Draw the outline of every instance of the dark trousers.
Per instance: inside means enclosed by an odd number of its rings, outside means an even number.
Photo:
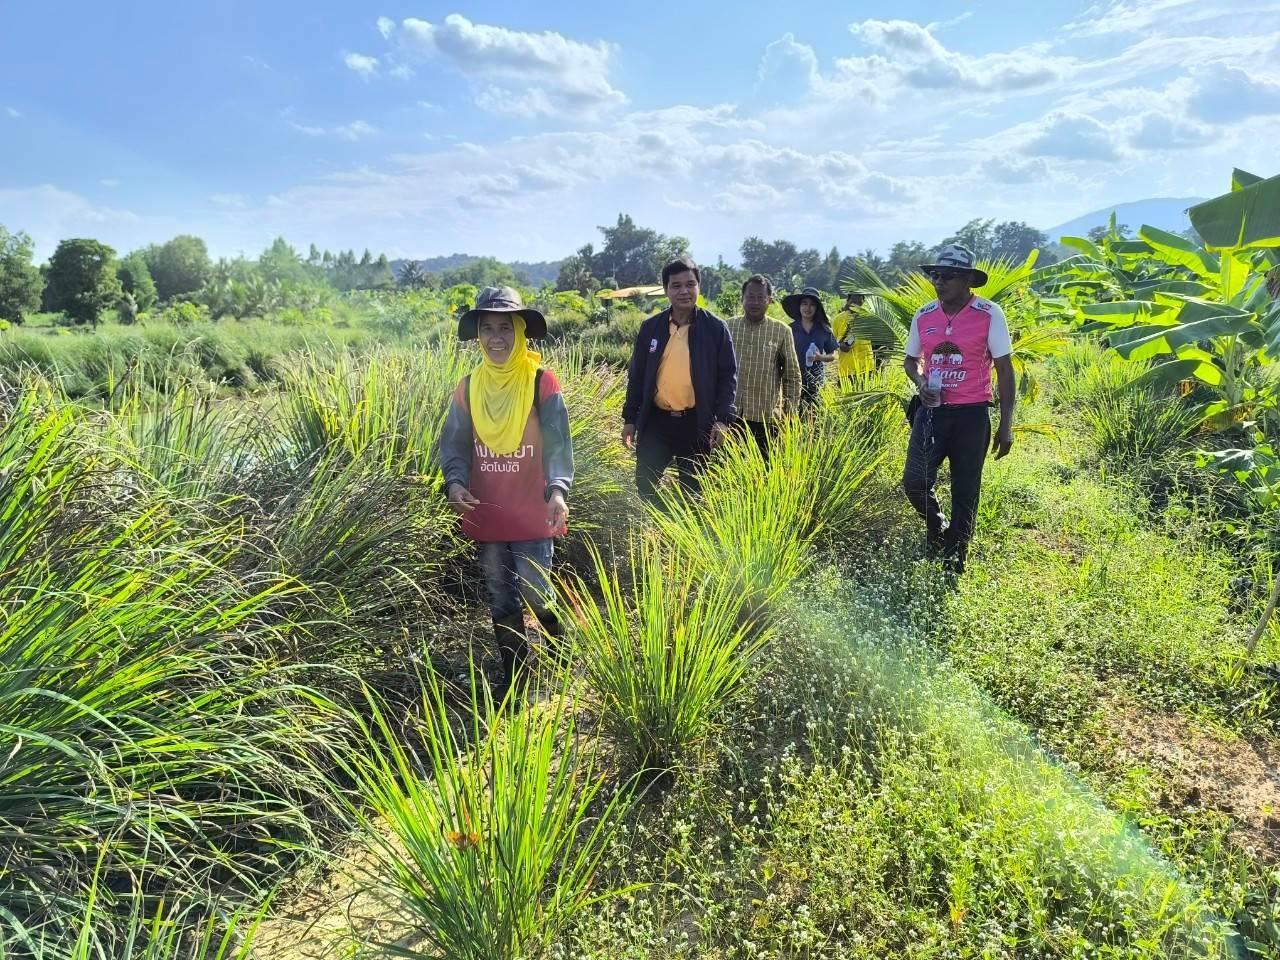
[[[736,425],[748,436],[753,440],[765,463],[769,461],[769,452],[771,435],[773,428],[772,424],[739,418]]]
[[[902,485],[912,505],[925,520],[930,551],[951,559],[962,570],[973,533],[979,498],[982,472],[991,437],[989,408],[986,404],[918,409],[913,420]],[[939,470],[944,460],[949,463],[951,482],[951,521],[949,525],[935,494]]]
[[[674,415],[655,407],[651,412],[637,441],[636,483],[641,498],[654,505],[661,505],[655,488],[666,470],[674,461],[679,484],[692,495],[700,492],[699,472],[705,463],[709,452],[709,441],[699,431],[695,412],[691,410],[681,415]]]

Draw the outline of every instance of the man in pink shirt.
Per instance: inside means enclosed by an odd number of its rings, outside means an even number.
[[[1011,338],[1003,312],[995,303],[972,294],[973,289],[987,284],[988,274],[976,268],[974,253],[960,245],[948,245],[932,263],[921,267],[933,284],[938,298],[918,310],[911,323],[904,363],[905,371],[917,389],[920,402],[914,412],[902,487],[913,506],[926,520],[929,556],[940,556],[958,573],[963,572],[978,505],[982,472],[989,444],[998,459],[1006,455],[1013,444],[1012,422],[1016,384],[1011,358]],[[934,493],[942,461],[950,462],[952,516],[949,524]],[[993,400],[992,369],[998,381],[1000,418],[993,442],[989,410]]]

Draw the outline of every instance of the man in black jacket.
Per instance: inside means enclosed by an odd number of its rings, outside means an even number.
[[[724,321],[697,305],[701,272],[688,256],[674,259],[662,269],[663,288],[672,306],[644,322],[637,337],[629,367],[628,387],[623,412],[623,444],[637,451],[636,482],[641,497],[654,505],[660,503],[654,488],[674,459],[680,484],[692,494],[699,491],[698,473],[712,447],[725,437],[732,422],[737,381],[737,363],[732,339]]]

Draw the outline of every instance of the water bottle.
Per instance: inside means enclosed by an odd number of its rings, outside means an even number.
[[[805,363],[806,367],[812,367],[814,363],[814,357],[820,352],[815,343],[811,342],[805,354]]]
[[[927,381],[927,390],[937,393],[937,399],[934,403],[926,404],[928,406],[933,406],[940,405],[941,401],[942,377],[942,372],[940,368],[934,367],[929,370]]]

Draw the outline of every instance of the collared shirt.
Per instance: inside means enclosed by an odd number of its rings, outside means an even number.
[[[669,325],[670,336],[666,345],[659,365],[654,400],[659,408],[670,411],[685,411],[696,407],[696,398],[692,379],[689,337],[692,322],[680,327],[672,320]]]
[[[1011,338],[1006,319],[1000,307],[993,302],[973,295],[968,303],[953,317],[948,316],[937,299],[919,309],[913,318],[905,350],[907,356],[922,359],[927,374],[937,373],[942,385],[942,404],[988,404],[993,399],[992,382],[993,359],[1008,356],[1012,351]]]
[[[784,322],[767,317],[760,321],[750,321],[744,315],[727,320],[738,362],[737,411],[741,419],[764,423],[774,420],[780,413],[780,399],[786,412],[796,412],[800,396],[800,371],[791,332]]]

